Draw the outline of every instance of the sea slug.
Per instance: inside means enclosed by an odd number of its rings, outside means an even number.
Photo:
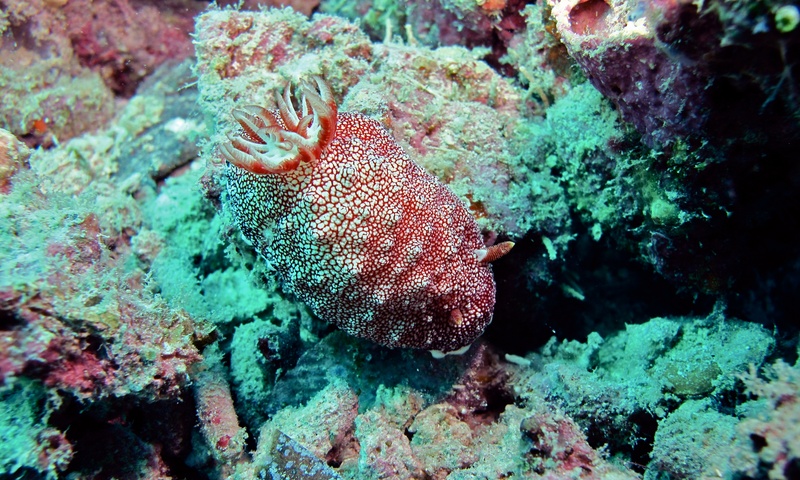
[[[277,111],[249,105],[231,113],[240,127],[219,150],[228,163],[225,172],[230,209],[244,235],[275,270],[285,289],[306,303],[316,315],[355,336],[366,338],[385,346],[419,348],[447,354],[468,347],[491,321],[495,300],[495,285],[490,264],[514,246],[510,241],[486,247],[480,231],[464,203],[443,184],[410,159],[380,122],[359,113],[339,113],[329,85],[316,76],[311,83],[303,83],[297,110],[288,85],[283,96],[276,94]]]

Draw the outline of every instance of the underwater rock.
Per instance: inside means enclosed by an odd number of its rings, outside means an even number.
[[[294,479],[317,480],[341,480],[341,476],[292,438],[278,430],[272,439],[273,453],[266,459],[264,466],[256,465],[254,471],[258,471],[258,477],[249,478],[267,478],[273,480]]]
[[[167,2],[95,2],[87,0],[56,1],[48,0],[9,0],[3,2],[3,21],[0,27],[0,66],[0,127],[7,129],[30,145],[49,147],[84,133],[99,129],[112,119],[118,106],[114,96],[131,97],[142,80],[168,60],[183,60],[190,56],[192,51],[190,34],[194,16],[203,8],[200,2],[187,1]]]
[[[232,467],[238,463],[243,462],[246,458],[244,449],[247,436],[245,429],[240,427],[231,392],[221,361],[221,354],[216,346],[211,346],[203,352],[205,357],[202,363],[198,365],[192,377],[194,381],[192,387],[197,408],[197,417],[199,421],[202,435],[221,475],[226,477],[232,473]]]
[[[707,73],[700,65],[680,62],[661,47],[655,34],[652,18],[644,16],[644,8],[637,2],[614,2],[614,6],[604,0],[550,0],[559,37],[595,87],[618,106],[624,119],[634,124],[650,145],[662,145],[696,131],[705,124],[705,91],[709,83]]]
[[[800,363],[791,365],[782,360],[778,360],[774,364],[765,366],[760,372],[753,364],[748,372],[740,376],[748,393],[758,398],[739,407],[736,413],[742,413],[744,418],[736,425],[737,443],[741,448],[729,450],[731,464],[742,465],[742,458],[751,459],[746,470],[742,468],[746,475],[757,476],[763,472],[762,468],[769,468],[767,475],[771,478],[789,479],[797,478],[800,464],[800,387]]]
[[[549,0],[558,36],[594,86],[617,105],[624,119],[637,127],[649,147],[664,147],[690,138],[697,147],[708,141],[715,146],[729,147],[728,143],[756,143],[785,142],[799,137],[797,117],[800,108],[790,66],[797,62],[798,35],[791,31],[781,31],[780,2],[727,2],[715,0],[700,3],[675,0],[609,2],[605,0]]]
[[[736,435],[737,418],[717,411],[709,399],[687,401],[659,423],[653,443],[652,459],[648,466],[645,478],[659,478],[666,475],[672,478],[738,478],[738,474],[746,471],[755,472],[755,458],[751,452],[733,457],[734,452],[744,452],[750,440]]]
[[[0,128],[0,195],[4,195],[10,192],[12,184],[12,177],[22,168],[24,163],[30,156],[30,151],[24,143],[19,140],[10,132]]]

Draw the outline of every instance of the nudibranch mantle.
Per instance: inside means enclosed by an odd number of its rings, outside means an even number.
[[[278,110],[248,106],[232,112],[241,129],[219,150],[228,163],[226,171],[229,206],[244,235],[275,269],[284,289],[306,303],[316,315],[352,335],[369,339],[384,346],[417,348],[452,353],[472,343],[492,320],[495,298],[495,284],[489,262],[508,252],[513,242],[485,247],[479,228],[462,201],[443,184],[410,159],[385,128],[375,120],[358,113],[339,113],[327,83],[316,77],[313,84],[303,83],[297,112],[288,86],[282,97],[276,94]]]

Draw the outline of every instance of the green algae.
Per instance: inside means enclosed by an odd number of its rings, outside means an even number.
[[[58,478],[58,471],[64,468],[71,458],[71,449],[47,451],[56,445],[48,444],[47,438],[57,432],[47,426],[50,410],[48,390],[37,381],[21,378],[8,385],[0,388],[0,474],[6,474],[18,478],[27,478],[39,472],[44,478],[53,479]]]
[[[276,380],[286,373],[287,369],[294,365],[300,344],[299,336],[304,336],[306,341],[310,341],[307,335],[298,334],[301,324],[310,321],[309,315],[299,306],[287,300],[283,300],[275,303],[270,314],[239,325],[235,328],[230,345],[230,374],[233,388],[236,394],[237,409],[245,423],[256,431],[267,418],[269,400]],[[305,321],[300,319],[305,316]]]
[[[403,6],[395,0],[375,0],[365,5],[349,0],[334,0],[320,3],[320,12],[344,17],[354,21],[357,19],[361,22],[361,26],[374,38],[385,38],[386,36],[393,37],[404,33],[404,27],[406,23],[407,12]],[[385,39],[391,41],[391,37]],[[367,7],[366,12],[362,10]]]
[[[732,459],[730,455],[732,449],[747,452],[749,440],[737,435],[736,429],[738,418],[721,413],[715,409],[710,399],[686,401],[659,424],[654,440],[654,447],[652,453],[653,462],[649,465],[644,478],[650,480],[665,478],[735,478],[736,473],[753,468],[755,462],[752,455],[742,455]]]
[[[657,461],[653,463],[653,472],[657,472],[680,455],[694,455],[693,467],[687,467],[688,476],[699,475],[698,466],[711,455],[727,455],[731,447],[724,439],[731,437],[735,419],[710,399],[736,395],[739,376],[755,365],[761,365],[774,348],[775,340],[769,331],[759,325],[726,318],[721,311],[716,310],[708,316],[701,318],[655,318],[640,325],[627,325],[625,329],[605,339],[594,333],[583,343],[573,341],[558,343],[553,339],[543,348],[544,364],[541,374],[534,375],[530,387],[553,399],[587,431],[602,432],[612,449],[629,448],[632,434],[647,437],[647,430],[659,420],[655,434]],[[691,439],[700,442],[700,438],[711,438],[716,442],[705,451],[690,454],[690,449],[671,454],[675,444]],[[711,434],[702,425],[713,422],[720,419],[720,428],[727,424],[727,436]],[[695,428],[701,433],[693,436],[688,432]],[[687,432],[676,437],[674,433],[681,429]]]
[[[548,14],[548,7],[542,3],[537,3],[526,6],[520,13],[525,18],[526,27],[519,42],[509,46],[505,55],[499,59],[502,63],[513,66],[518,72],[519,82],[527,87],[526,98],[536,98],[546,107],[552,99],[560,97],[568,87],[559,83],[559,77],[548,58],[556,52],[560,52],[565,48],[546,30],[546,18]],[[562,56],[566,57],[566,52],[561,52]]]
[[[610,103],[590,84],[584,83],[575,86],[546,110],[545,120],[528,124],[526,137],[529,147],[529,164],[536,162],[549,168],[565,191],[571,209],[580,213],[596,229],[595,240],[604,231],[616,228],[621,220],[634,214],[620,207],[637,203],[633,197],[635,187],[625,173],[630,167],[609,152],[609,142],[622,136],[622,130],[618,115],[612,108]]]
[[[227,226],[222,213],[216,211],[200,189],[199,181],[203,173],[201,168],[192,168],[183,175],[167,179],[159,193],[146,202],[143,209],[148,228],[142,232],[153,232],[160,240],[163,245],[153,259],[150,272],[161,295],[174,307],[184,309],[194,316],[208,319],[216,323],[247,320],[268,307],[270,294],[255,280],[254,273],[240,265],[232,267],[226,256],[227,246],[222,239],[222,233]]]

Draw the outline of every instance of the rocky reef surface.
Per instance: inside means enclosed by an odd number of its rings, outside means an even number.
[[[52,479],[283,478],[301,479],[716,478],[800,478],[800,307],[800,173],[796,150],[800,136],[797,73],[800,13],[795,5],[774,0],[546,0],[333,1],[245,2],[226,7],[188,0],[0,0],[0,448],[0,478]],[[473,214],[487,244],[514,241],[514,249],[493,265],[498,296],[492,323],[464,355],[434,359],[426,351],[386,348],[338,332],[281,289],[281,281],[243,238],[231,217],[219,148],[235,126],[230,110],[247,104],[276,108],[274,92],[316,76],[325,79],[340,110],[358,112],[380,121],[412,159],[450,188]]]

